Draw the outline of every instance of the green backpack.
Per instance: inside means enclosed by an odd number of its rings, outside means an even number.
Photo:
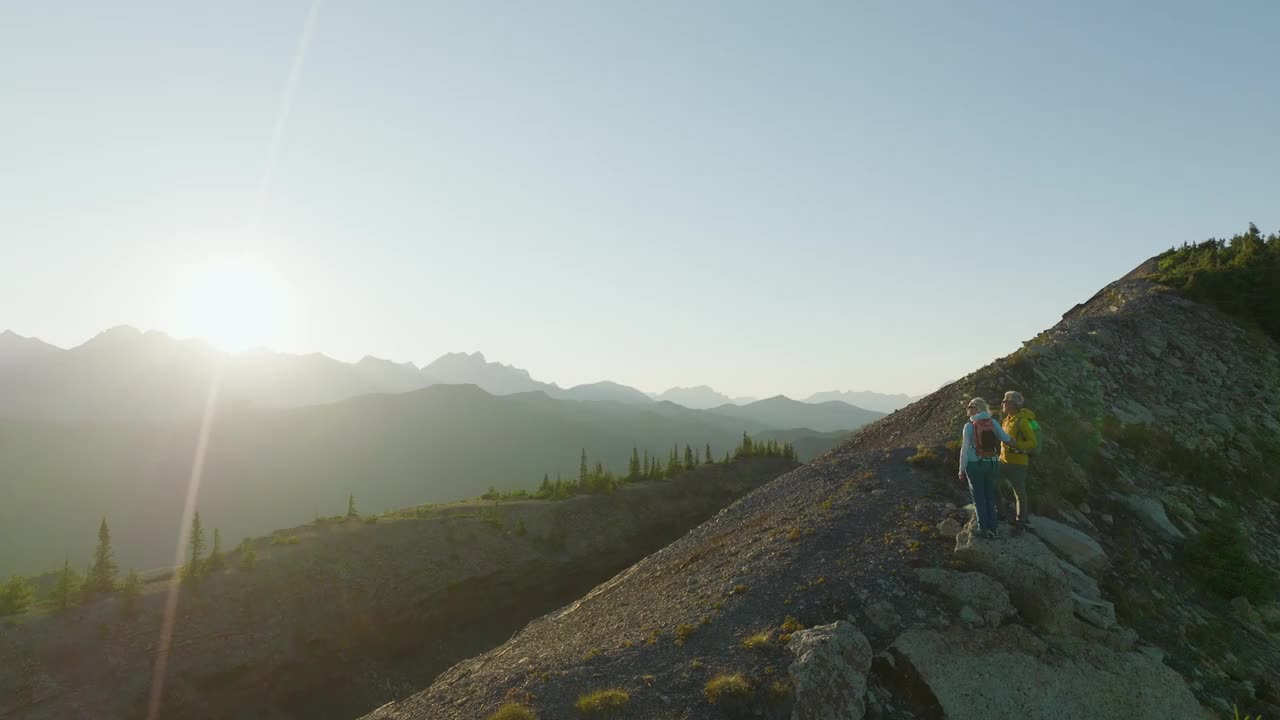
[[[1035,447],[1023,452],[1028,456],[1035,456],[1041,454],[1043,449],[1043,437],[1040,425],[1037,419],[1029,419],[1027,423],[1031,430],[1036,442]]]

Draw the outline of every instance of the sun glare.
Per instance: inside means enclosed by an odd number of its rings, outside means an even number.
[[[292,333],[295,322],[294,300],[285,279],[269,264],[258,258],[241,256],[216,259],[187,269],[178,279],[176,310],[179,314],[181,334],[201,338],[228,352],[239,352],[258,347],[280,347]]]

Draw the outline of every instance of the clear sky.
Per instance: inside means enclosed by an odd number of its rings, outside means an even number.
[[[320,2],[278,145],[272,142],[312,2],[120,2],[0,3],[0,326],[69,347],[117,323],[198,336],[220,322],[257,322],[276,349],[427,362],[447,351],[480,351],[564,386],[607,378],[649,390],[705,382],[731,394],[800,396],[831,388],[923,393],[1009,352],[1108,282],[1170,245],[1234,233],[1253,221],[1268,232],[1280,227],[1280,56],[1275,49],[1280,3],[1126,2],[560,2]]]

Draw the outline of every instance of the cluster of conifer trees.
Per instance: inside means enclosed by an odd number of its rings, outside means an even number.
[[[703,465],[728,465],[737,458],[756,456],[780,457],[799,462],[794,446],[788,442],[780,443],[774,440],[756,441],[744,432],[742,439],[734,451],[725,453],[722,460],[717,463],[709,443],[701,450],[685,444],[682,452],[678,444],[674,445],[664,458],[634,446],[625,474],[614,473],[600,459],[591,464],[586,448],[582,449],[577,478],[565,479],[559,475],[553,480],[548,473],[544,473],[541,483],[536,491],[519,490],[500,492],[492,488],[481,497],[487,500],[512,499],[536,499],[559,500],[581,494],[610,494],[622,484],[669,479]]]
[[[101,598],[115,594],[121,597],[123,610],[127,615],[133,612],[142,589],[142,579],[132,568],[122,581],[117,578],[119,570],[114,558],[110,531],[107,521],[103,517],[98,532],[98,542],[91,562],[82,575],[72,567],[68,557],[53,584],[43,598],[37,599],[35,590],[29,580],[21,576],[14,576],[0,588],[0,617],[23,614],[36,605],[42,605],[50,611],[61,612],[78,605],[87,605]],[[226,569],[227,564],[222,550],[220,532],[215,527],[209,556],[203,557],[207,541],[198,511],[194,516],[188,542],[189,560],[180,571],[182,580],[197,587],[202,575]],[[242,563],[246,560],[242,553]]]

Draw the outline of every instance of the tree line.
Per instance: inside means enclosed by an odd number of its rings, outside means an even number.
[[[136,608],[144,584],[135,569],[131,569],[122,581],[118,577],[119,569],[115,559],[108,522],[103,517],[98,530],[98,540],[92,559],[82,575],[71,565],[68,557],[52,586],[43,598],[37,601],[35,588],[27,578],[16,575],[0,587],[0,617],[19,615],[40,604],[54,612],[65,611],[76,606],[85,606],[107,596],[117,595],[121,598],[123,611],[130,615]],[[179,571],[179,580],[197,588],[202,576],[226,569],[227,563],[222,547],[220,531],[214,528],[208,556],[204,555],[206,544],[205,532],[198,511],[193,518],[187,545],[189,558]],[[254,561],[252,548],[241,548],[241,566],[251,567]]]
[[[716,460],[709,443],[698,450],[686,442],[682,450],[677,442],[667,453],[665,458],[634,446],[625,473],[616,473],[597,458],[593,464],[586,448],[581,449],[577,478],[566,478],[558,474],[554,480],[545,472],[538,488],[533,491],[523,489],[501,492],[492,487],[480,498],[487,500],[512,500],[527,499],[560,500],[583,494],[609,494],[624,484],[670,479],[704,465],[728,465],[735,459],[746,457],[778,457],[798,462],[798,456],[792,443],[773,440],[761,441],[753,440],[745,431],[741,440],[732,451],[726,451],[721,461]]]

